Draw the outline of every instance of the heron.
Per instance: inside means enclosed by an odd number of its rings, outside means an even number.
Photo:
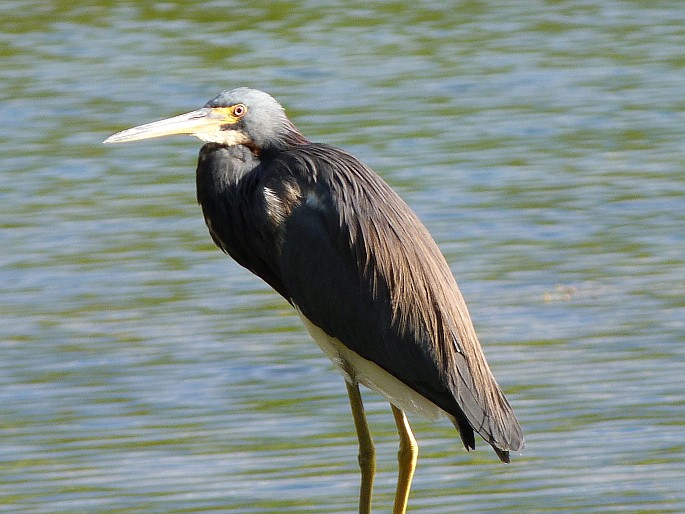
[[[367,514],[371,511],[376,452],[362,402],[360,384],[387,398],[399,433],[398,474],[393,514],[405,513],[418,456],[418,446],[405,413],[410,412],[432,419],[446,417],[454,424],[467,451],[475,448],[475,432],[490,444],[501,461],[510,462],[510,451],[519,451],[524,445],[522,430],[511,407],[488,366],[462,294],[440,249],[415,213],[382,178],[350,153],[333,146],[312,142],[299,131],[276,100],[265,92],[245,87],[223,91],[198,110],[125,130],[108,137],[104,143],[119,143],[181,134],[192,135],[203,141],[196,170],[197,199],[213,242],[242,266],[262,279],[293,306],[311,336],[344,376],[359,447],[358,462],[361,473],[359,513]]]

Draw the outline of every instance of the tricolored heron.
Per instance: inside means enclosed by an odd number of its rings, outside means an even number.
[[[474,430],[491,446],[503,462],[509,462],[509,452],[523,448],[523,434],[511,408],[488,367],[463,298],[448,265],[428,231],[402,199],[372,170],[344,150],[308,141],[289,120],[280,104],[266,93],[246,87],[222,92],[200,109],[179,116],[125,130],[107,138],[106,143],[124,142],[178,134],[191,134],[205,142],[200,152],[196,174],[197,196],[211,236],[218,247],[270,285],[296,309],[309,333],[344,375],[359,443],[359,462],[362,478],[358,512],[370,513],[376,455],[358,387],[363,384],[388,398],[400,436],[399,473],[393,513],[405,513],[419,448],[403,411],[415,412],[431,419],[443,414],[455,425],[467,450],[475,448]]]

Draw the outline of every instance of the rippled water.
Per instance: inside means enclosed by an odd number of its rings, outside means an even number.
[[[199,141],[180,138],[109,147],[100,142],[114,131],[197,108],[222,89],[248,84],[274,94],[309,138],[342,146],[361,157],[397,189],[427,224],[447,257],[467,299],[492,367],[519,415],[528,447],[506,467],[484,446],[466,455],[450,425],[411,418],[422,451],[410,503],[412,512],[685,512],[685,229],[685,10],[679,1],[370,2],[341,4],[333,2],[39,2],[5,0],[0,7],[0,384],[0,512],[354,512],[357,499],[356,443],[343,382],[307,336],[285,301],[213,248],[194,198],[194,167]],[[394,494],[396,437],[388,405],[371,392],[364,395],[380,457],[375,502],[378,512],[388,512]]]

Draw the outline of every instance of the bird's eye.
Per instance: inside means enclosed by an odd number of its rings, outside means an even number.
[[[238,105],[233,106],[232,113],[235,117],[240,117],[244,116],[247,111],[247,109],[245,105],[241,104],[236,104]]]

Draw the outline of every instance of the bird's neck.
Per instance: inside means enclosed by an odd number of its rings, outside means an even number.
[[[250,176],[260,164],[259,156],[252,152],[250,148],[243,146],[226,146],[214,143],[207,143],[202,148],[199,155],[196,175],[198,199],[202,205],[205,201],[210,201],[212,196],[222,195],[228,193],[236,188]]]
[[[262,152],[268,152],[270,147],[277,151],[282,151],[310,143],[311,142],[304,137],[290,120],[286,118],[276,137],[271,141],[271,145],[262,149]]]

